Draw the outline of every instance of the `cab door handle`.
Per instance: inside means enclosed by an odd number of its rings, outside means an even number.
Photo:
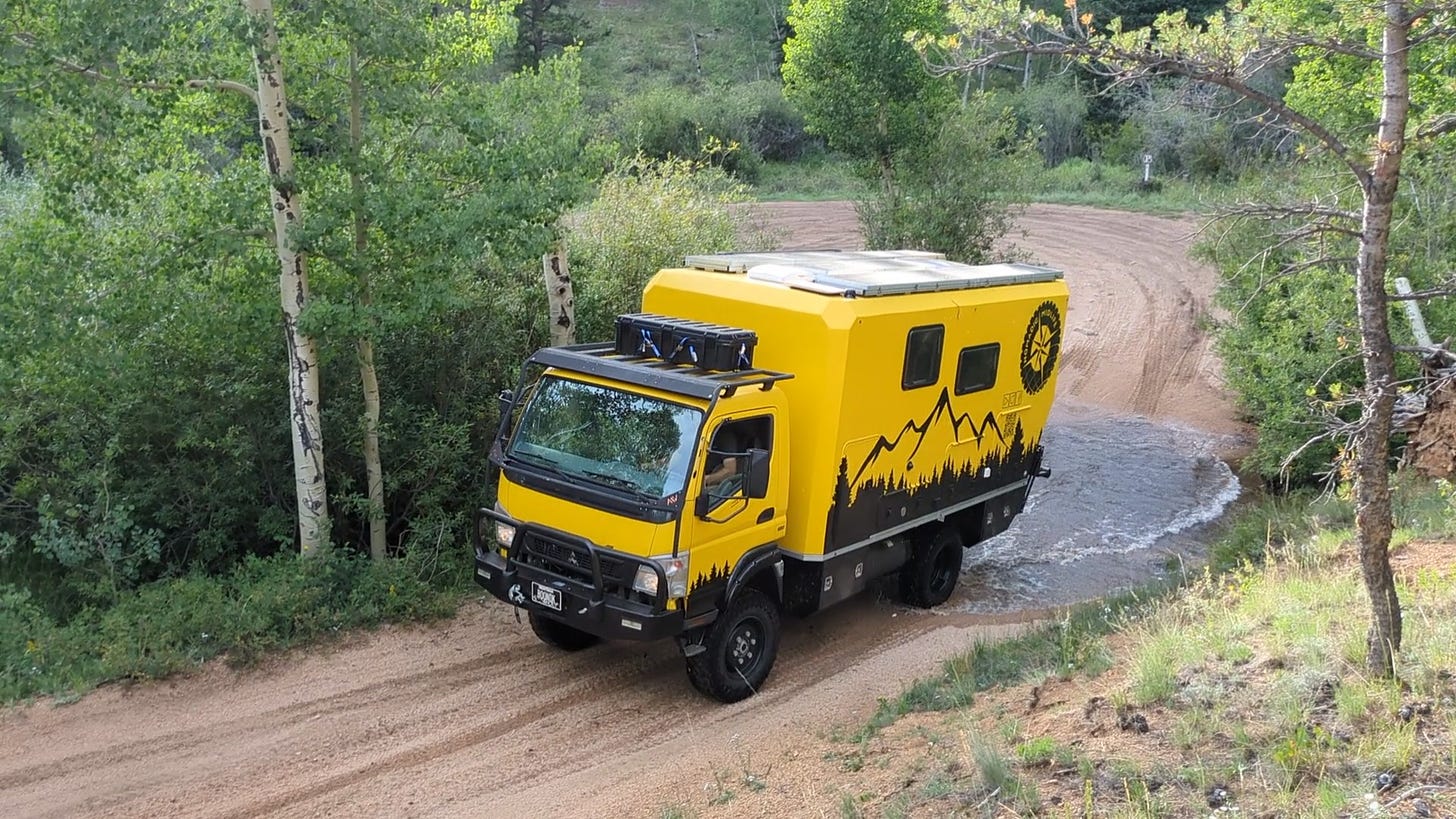
[[[762,524],[771,521],[775,512],[775,507],[766,507],[759,515],[756,522]]]

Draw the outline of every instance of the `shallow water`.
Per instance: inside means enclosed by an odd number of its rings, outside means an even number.
[[[975,612],[993,612],[1076,603],[1142,584],[1164,572],[1202,560],[1210,522],[1218,518],[1241,491],[1236,475],[1214,454],[1230,445],[1229,439],[1133,417],[1108,417],[1078,407],[1057,408],[1042,439],[1052,477],[1036,480],[1026,509],[1006,532],[966,550],[959,609]]]

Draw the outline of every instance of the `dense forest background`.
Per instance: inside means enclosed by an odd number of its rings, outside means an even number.
[[[983,261],[1019,206],[1040,200],[1195,213],[1292,197],[1334,208],[1358,207],[1359,195],[1303,137],[1214,85],[1170,78],[1120,82],[1061,57],[1025,56],[935,77],[905,39],[908,31],[944,32],[952,26],[939,3],[751,0],[344,2],[279,3],[275,11],[297,170],[268,178],[257,107],[236,87],[253,81],[258,34],[245,9],[187,2],[52,0],[0,8],[0,570],[0,695],[65,688],[85,679],[156,673],[226,651],[238,656],[356,623],[442,612],[468,583],[471,510],[490,502],[486,454],[497,423],[495,394],[513,383],[518,362],[548,339],[540,255],[562,245],[572,265],[582,337],[602,337],[613,315],[632,309],[647,275],[687,253],[772,244],[734,205],[757,198],[853,198],[870,245],[922,247]],[[1360,410],[1346,398],[1361,377],[1349,273],[1352,236],[1307,230],[1290,218],[1233,220],[1210,232],[1204,251],[1224,274],[1218,325],[1230,383],[1261,435],[1245,466],[1282,490],[1339,477],[1340,442],[1303,443]],[[270,189],[301,193],[306,215],[285,240],[308,258],[311,293],[298,328],[317,343],[329,550],[299,562],[293,448]],[[1439,288],[1451,274],[1456,198],[1451,144],[1438,140],[1407,156],[1390,259],[1418,291]],[[1359,140],[1379,89],[1340,56],[1313,47],[1273,63],[1257,78],[1264,93],[1314,109]],[[1177,9],[1197,24],[1220,15],[1220,6],[1131,1],[1087,3],[1079,11],[1135,29]],[[1436,107],[1455,95],[1443,45],[1418,67],[1417,94]],[[383,495],[371,500],[364,451],[376,429]],[[1433,329],[1456,327],[1448,298],[1423,305]],[[382,522],[387,560],[368,560],[371,518]],[[364,348],[378,384],[377,421],[368,419]],[[90,668],[47,662],[65,647],[85,649]],[[1333,13],[1291,0],[1295,16]],[[1418,360],[1403,358],[1401,377],[1417,376]],[[1396,343],[1410,343],[1407,326],[1395,320]]]

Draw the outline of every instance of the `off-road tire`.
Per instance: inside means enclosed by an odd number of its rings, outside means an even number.
[[[959,579],[964,551],[962,536],[956,526],[948,520],[927,537],[916,538],[908,562],[901,568],[899,578],[900,597],[906,604],[921,608],[930,608],[944,603],[952,594]]]
[[[745,588],[738,592],[728,607],[708,629],[702,644],[705,650],[687,659],[687,671],[690,682],[701,693],[725,703],[737,702],[755,694],[767,679],[775,659],[780,639],[780,615],[777,607],[764,593],[752,588]]]
[[[528,617],[532,631],[543,643],[565,651],[573,652],[589,648],[600,641],[599,637],[535,612],[528,612]]]

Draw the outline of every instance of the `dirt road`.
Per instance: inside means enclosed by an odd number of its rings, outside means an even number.
[[[547,649],[495,601],[467,604],[455,620],[433,628],[388,628],[329,647],[276,658],[241,674],[216,665],[188,678],[131,687],[110,686],[62,708],[45,703],[0,714],[0,812],[7,816],[162,815],[215,816],[660,816],[667,806],[686,806],[696,815],[818,816],[839,814],[839,797],[822,762],[824,734],[832,726],[861,724],[881,697],[890,697],[975,640],[995,639],[1019,627],[987,617],[914,611],[867,594],[805,621],[788,621],[778,664],[763,694],[733,706],[716,705],[691,692],[673,646],[611,645],[568,656]],[[1214,274],[1184,256],[1194,223],[1068,207],[1038,206],[1026,215],[1012,240],[1034,260],[1065,269],[1073,292],[1059,399],[1103,411],[1138,413],[1218,433],[1242,432],[1216,379],[1217,369],[1197,318],[1208,310]],[[790,229],[787,248],[854,247],[858,241],[853,212],[841,203],[765,205],[773,224]],[[754,798],[721,799],[732,788],[754,792]]]

